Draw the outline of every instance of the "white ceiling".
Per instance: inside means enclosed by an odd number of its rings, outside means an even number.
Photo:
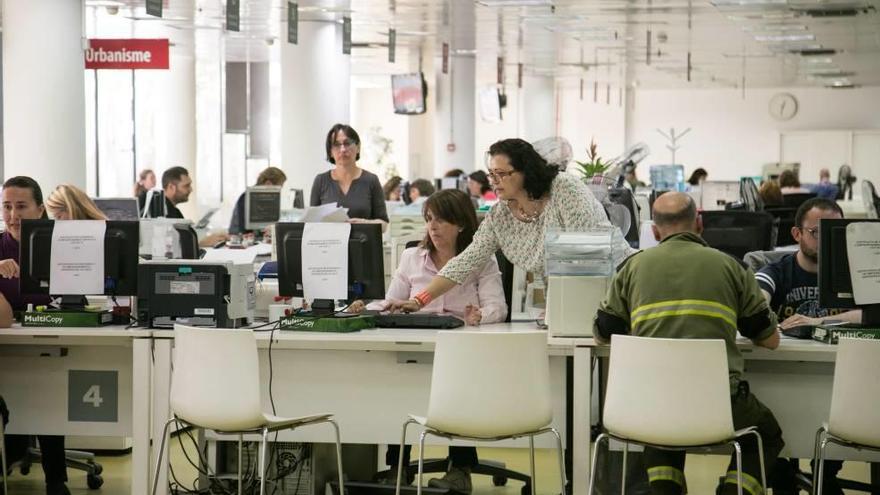
[[[880,0],[477,0],[300,0],[300,21],[337,21],[346,15],[352,17],[354,50],[351,69],[355,75],[401,70],[387,63],[387,29],[396,28],[399,54],[421,49],[439,55],[441,42],[449,42],[454,54],[469,56],[477,49],[478,73],[494,72],[497,57],[504,56],[509,81],[516,81],[516,64],[523,63],[525,73],[552,75],[564,81],[636,84],[640,87],[745,87],[822,86],[834,84],[880,85]],[[281,30],[286,19],[286,0],[242,0],[242,33],[226,33],[227,59],[268,59],[271,43],[285,43]],[[207,29],[221,31],[225,23],[223,0],[165,0],[164,20],[148,18],[144,11],[145,0],[86,0],[86,6],[119,11],[116,15],[133,18],[138,23],[160,23],[180,31]],[[805,56],[791,52],[799,47],[837,50],[833,55]],[[809,9],[839,10],[857,15],[834,17],[813,17]]]

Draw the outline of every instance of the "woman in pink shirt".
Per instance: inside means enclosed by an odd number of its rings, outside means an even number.
[[[427,226],[427,234],[419,246],[405,250],[386,295],[386,300],[370,303],[368,309],[385,310],[392,300],[407,300],[425,288],[444,265],[469,245],[477,228],[477,219],[473,205],[468,195],[460,190],[446,189],[430,195],[424,204],[423,211]],[[507,311],[500,272],[494,256],[481,269],[474,272],[467,280],[420,309],[420,312],[454,315],[465,320],[468,325],[501,322],[506,319]],[[478,463],[475,447],[449,447],[450,468],[444,477],[429,480],[429,486],[467,494],[472,491],[471,468]],[[391,467],[385,480],[392,484],[396,479],[399,450],[398,445],[390,445],[386,455],[386,463]],[[355,301],[349,311],[359,312],[364,309],[363,301]],[[407,445],[404,450],[404,466],[409,463],[411,446]]]
[[[407,249],[402,254],[384,301],[374,301],[368,305],[367,309],[384,310],[392,300],[407,300],[425,288],[446,263],[470,245],[477,227],[475,210],[467,194],[457,190],[448,189],[435,192],[425,202],[423,212],[428,233],[419,246]],[[421,313],[450,314],[460,318],[470,325],[505,321],[507,312],[500,272],[495,259],[491,258],[482,268],[471,275],[465,283],[457,286],[421,309]],[[351,312],[360,312],[364,306],[362,302],[358,301],[352,304]]]

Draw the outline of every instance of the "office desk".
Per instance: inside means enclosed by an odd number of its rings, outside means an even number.
[[[834,366],[837,347],[819,342],[782,337],[779,349],[770,350],[754,346],[749,340],[739,338],[738,345],[745,359],[745,379],[749,381],[752,392],[773,412],[781,427],[786,445],[781,455],[805,459],[812,457],[816,430],[827,420],[830,408]],[[592,338],[580,339],[559,338],[550,340],[557,346],[572,345],[574,362],[573,399],[573,463],[572,486],[574,495],[586,495],[590,468],[591,445],[589,439],[589,427],[592,423],[591,404],[592,369],[590,365],[593,357],[608,358],[610,347],[597,345]],[[829,458],[880,462],[880,454],[829,446],[828,452]]]
[[[151,330],[126,330],[121,327],[81,328],[14,328],[0,330],[0,392],[9,404],[11,415],[7,433],[129,437],[133,438],[131,494],[138,495],[148,492],[149,421],[151,353]]]
[[[273,395],[278,414],[292,416],[326,412],[333,413],[339,423],[343,443],[390,444],[399,443],[402,424],[410,413],[423,414],[427,410],[434,347],[438,333],[434,330],[376,329],[352,333],[334,334],[313,332],[275,331],[272,347]],[[565,435],[565,357],[571,355],[571,348],[566,345],[548,344],[551,357],[551,376],[553,391],[554,427]],[[329,442],[333,438],[330,427],[311,427],[279,434],[280,441]],[[270,333],[260,332],[256,334],[260,353],[264,408],[271,412],[268,393],[269,372],[268,353]],[[156,342],[156,375],[161,381],[156,390],[158,404],[170,377],[159,370],[160,363],[170,362],[170,356],[160,357],[159,352],[170,352],[170,346],[161,346]],[[534,330],[534,324],[527,323],[481,325],[480,331]],[[537,447],[555,448],[555,440],[548,436],[536,438]],[[492,445],[527,446],[527,439],[507,442],[497,442]],[[153,335],[170,343],[171,332],[156,331]],[[445,440],[429,437],[430,443],[447,444]],[[410,429],[409,441],[413,442],[417,436],[414,429]],[[164,475],[160,479],[160,486],[166,486]],[[165,408],[163,422],[170,412]],[[230,391],[230,400],[234,400],[234,391]],[[464,445],[469,442],[455,442]]]

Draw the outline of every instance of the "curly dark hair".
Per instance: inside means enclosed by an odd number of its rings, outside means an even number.
[[[337,123],[330,130],[327,135],[325,146],[326,150],[326,158],[331,164],[335,164],[335,160],[332,156],[331,151],[334,141],[338,132],[342,131],[350,141],[359,147],[361,143],[358,133],[350,126],[345,124]],[[355,160],[359,160],[360,158],[359,148]]]
[[[549,164],[534,148],[529,142],[516,138],[512,138],[495,142],[490,147],[488,152],[489,156],[503,155],[507,157],[515,170],[522,173],[524,177],[523,186],[530,199],[539,199],[549,192],[553,181],[559,172],[558,166]]]

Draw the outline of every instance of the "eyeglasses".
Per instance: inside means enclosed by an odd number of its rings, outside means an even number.
[[[799,229],[803,232],[804,231],[808,232],[813,239],[818,239],[819,228],[818,227],[812,228],[808,228],[802,227]]]
[[[332,147],[333,149],[350,148],[358,145],[358,143],[354,141],[350,140],[344,140],[346,141],[332,143]]]
[[[488,179],[493,182],[501,182],[501,181],[517,172],[516,170],[513,170],[505,172],[498,171],[494,172],[490,170],[486,172]]]

